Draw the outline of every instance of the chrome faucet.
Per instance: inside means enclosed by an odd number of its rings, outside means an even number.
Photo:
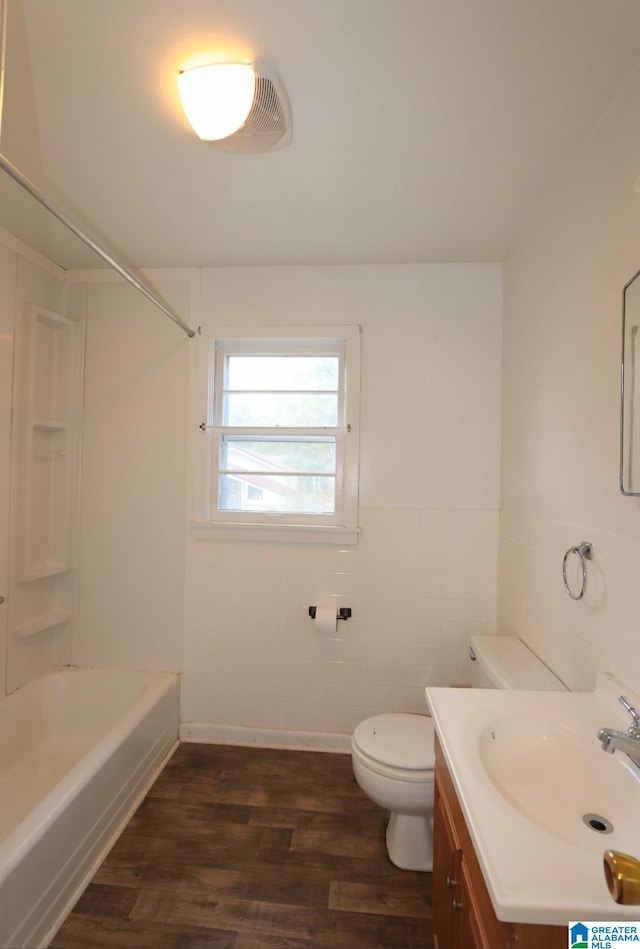
[[[640,715],[624,696],[620,695],[618,699],[630,715],[632,721],[626,733],[612,728],[602,728],[598,731],[597,736],[601,743],[603,750],[611,754],[618,750],[626,753],[631,760],[636,766],[640,768]]]

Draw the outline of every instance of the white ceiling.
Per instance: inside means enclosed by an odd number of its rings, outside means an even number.
[[[84,0],[9,0],[7,76],[1,150],[96,234],[138,266],[194,266],[502,260],[518,228],[579,148],[640,59],[640,2],[634,0]],[[286,149],[256,156],[222,153],[195,138],[180,110],[174,78],[179,68],[225,50],[242,59],[267,59],[279,71],[293,107],[293,142]],[[0,224],[65,267],[100,266],[100,261],[0,172]]]

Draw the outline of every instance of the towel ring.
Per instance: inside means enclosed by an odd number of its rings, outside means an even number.
[[[569,596],[574,600],[578,600],[583,597],[586,587],[587,577],[585,560],[592,560],[592,544],[588,542],[581,542],[579,545],[569,548],[566,552],[563,559],[562,572],[564,587]],[[582,578],[579,591],[575,594],[570,588],[567,579],[566,570],[567,562],[570,555],[575,555],[579,558],[581,567]]]

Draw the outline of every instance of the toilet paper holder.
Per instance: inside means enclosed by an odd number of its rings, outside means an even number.
[[[337,610],[337,620],[345,620],[349,619],[352,615],[352,609],[347,607],[342,607]],[[317,606],[309,606],[308,610],[309,616],[313,619],[315,619]]]

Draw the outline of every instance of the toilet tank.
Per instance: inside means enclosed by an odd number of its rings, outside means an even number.
[[[488,688],[517,690],[568,691],[562,683],[527,647],[519,638],[510,636],[476,635],[471,638],[471,646],[469,652],[472,662],[471,684],[473,688]]]

